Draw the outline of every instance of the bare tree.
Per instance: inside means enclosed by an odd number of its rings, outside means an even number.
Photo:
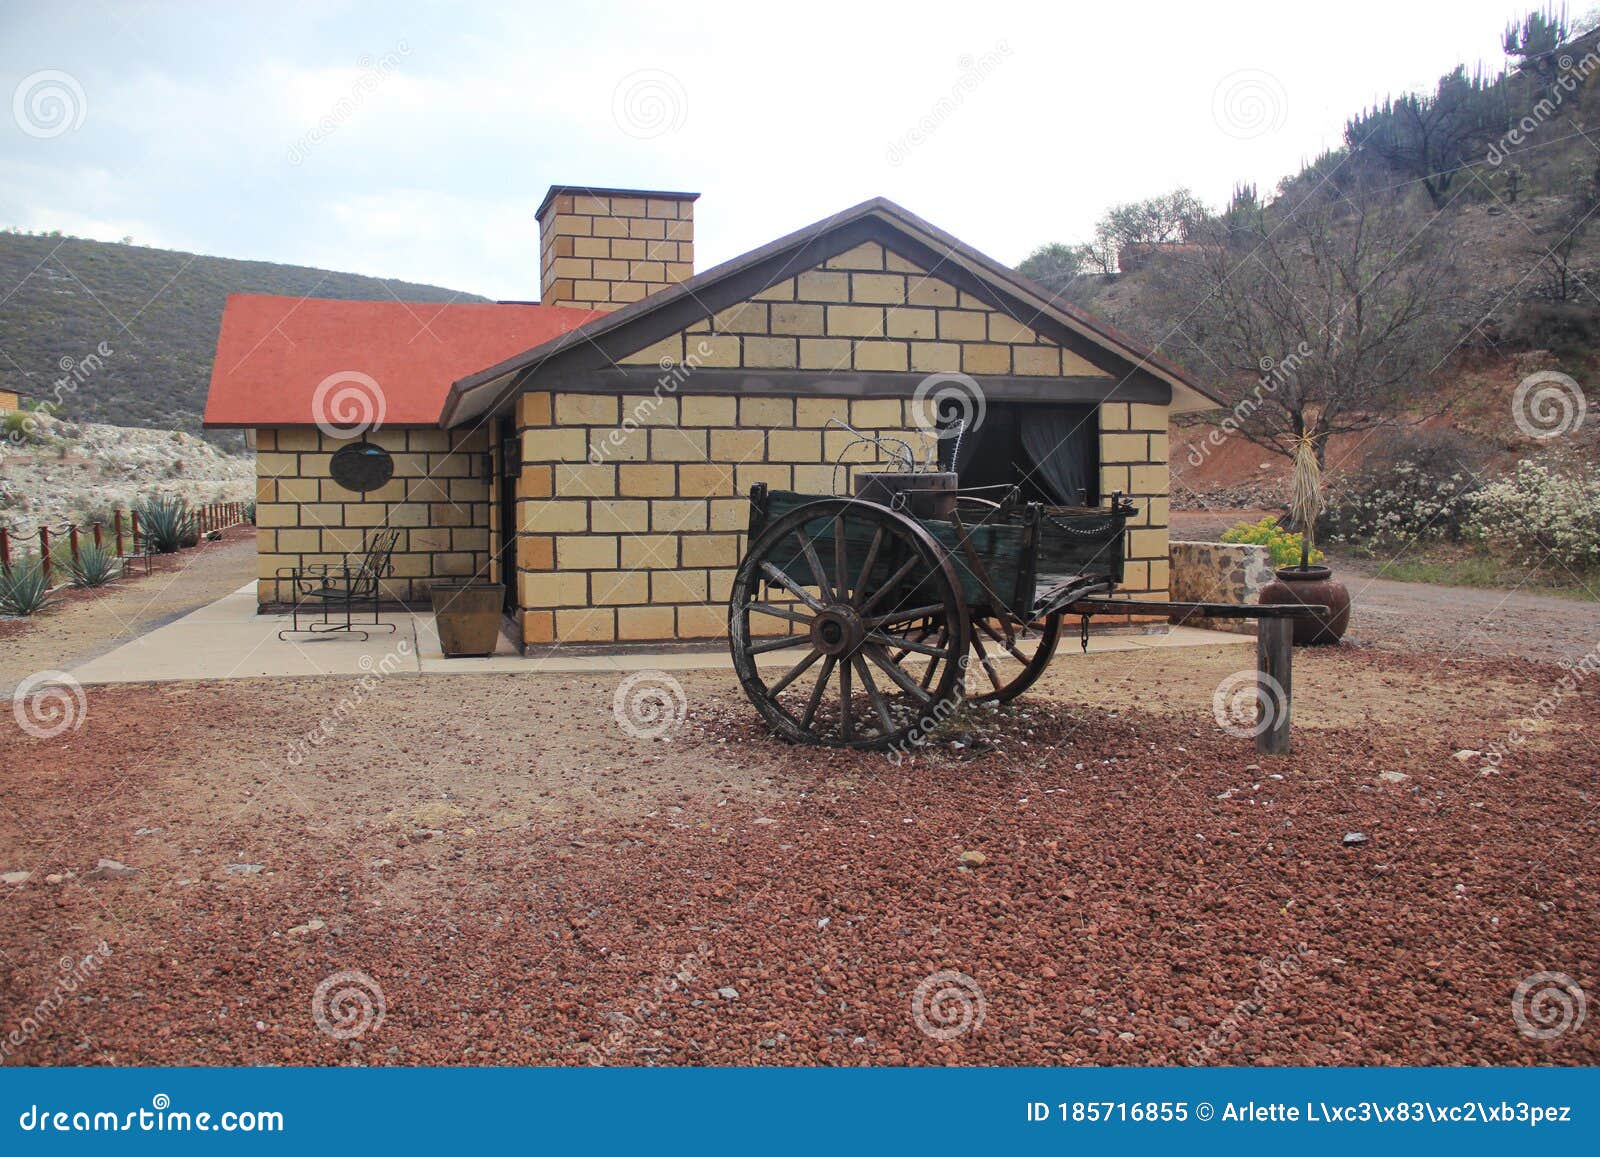
[[[1460,326],[1451,319],[1453,271],[1428,216],[1409,211],[1392,194],[1316,193],[1294,204],[1239,205],[1195,232],[1190,245],[1166,262],[1158,278],[1158,308],[1176,323],[1177,340],[1163,343],[1169,351],[1215,378],[1233,407],[1231,424],[1255,444],[1290,457],[1298,438],[1310,436],[1321,463],[1330,436],[1375,428],[1442,405],[1430,379]]]

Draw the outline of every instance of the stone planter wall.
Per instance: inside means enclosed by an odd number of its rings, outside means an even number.
[[[1176,601],[1255,603],[1260,590],[1273,578],[1274,572],[1268,548],[1262,545],[1172,541],[1169,546],[1171,598]],[[1255,634],[1254,620],[1194,619],[1187,625],[1248,634]]]

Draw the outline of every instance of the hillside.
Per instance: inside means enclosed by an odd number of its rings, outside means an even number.
[[[290,265],[212,257],[134,245],[0,232],[0,388],[19,389],[37,399],[60,400],[59,416],[74,420],[201,433],[201,418],[222,308],[227,294],[243,292],[356,300],[479,301],[486,299],[438,287]],[[233,431],[206,432],[205,438],[232,449],[242,448],[242,437]]]

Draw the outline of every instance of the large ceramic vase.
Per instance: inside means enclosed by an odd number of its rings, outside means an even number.
[[[441,581],[432,584],[430,590],[438,636],[443,654],[448,657],[478,657],[493,655],[499,638],[505,592],[504,585],[465,581]]]
[[[1348,628],[1350,612],[1350,595],[1344,584],[1333,578],[1330,567],[1318,565],[1303,567],[1295,566],[1276,569],[1274,581],[1266,585],[1260,592],[1258,602],[1264,605],[1319,605],[1328,607],[1327,614],[1295,619],[1293,641],[1295,645],[1332,644],[1339,642]]]

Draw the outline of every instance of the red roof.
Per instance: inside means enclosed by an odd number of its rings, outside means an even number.
[[[437,425],[451,382],[546,342],[603,314],[580,309],[525,304],[372,302],[237,294],[227,297],[203,422],[210,427],[310,425],[319,420],[314,401],[322,384],[323,408],[351,382],[370,393],[374,382],[382,402],[382,425]]]

